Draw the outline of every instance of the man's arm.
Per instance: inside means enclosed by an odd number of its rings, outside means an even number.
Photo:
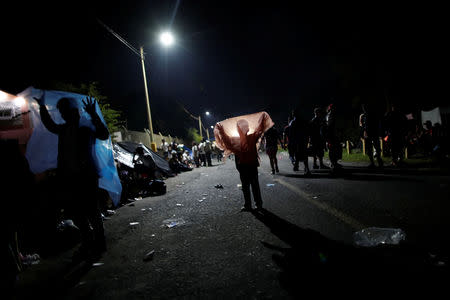
[[[255,130],[254,134],[256,139],[260,139],[259,138],[263,133],[265,122],[265,121],[267,118],[267,113],[265,112],[264,111],[260,118],[258,122],[259,123],[257,128]]]
[[[223,143],[227,149],[233,149],[233,145],[231,141],[231,138],[226,134],[222,124],[221,123],[217,123],[217,125],[216,125],[221,137]]]
[[[86,103],[83,99],[84,108],[87,113],[91,116],[93,125],[95,126],[95,137],[101,140],[107,140],[109,137],[109,132],[105,125],[103,123],[98,115],[95,110],[95,102],[91,97],[87,97],[89,98],[86,98]]]
[[[46,129],[55,134],[59,134],[60,129],[59,125],[54,122],[49,113],[44,103],[45,95],[45,90],[43,94],[40,98],[32,97],[38,102],[39,106],[40,115],[42,122],[46,128]]]

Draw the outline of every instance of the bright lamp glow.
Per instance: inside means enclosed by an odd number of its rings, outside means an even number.
[[[211,125],[210,127],[212,128],[210,129],[214,129],[214,126]]]
[[[174,39],[173,35],[169,32],[165,32],[160,35],[160,41],[163,45],[167,47],[173,45],[174,41]]]
[[[6,100],[7,96],[7,94],[1,91],[0,92],[0,101],[2,101]]]
[[[207,111],[204,113],[208,116],[211,114],[209,113],[211,112]]]
[[[19,107],[22,107],[25,103],[25,99],[22,97],[16,97],[14,100],[14,104]]]

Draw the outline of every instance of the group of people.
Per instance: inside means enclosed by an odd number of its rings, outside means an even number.
[[[216,144],[208,139],[204,139],[198,144],[193,142],[192,150],[194,162],[197,168],[202,166],[206,167],[207,165],[208,167],[212,166],[212,158],[214,154],[216,157],[219,163],[222,159],[223,155],[222,150],[218,148]]]
[[[427,120],[422,125],[415,120],[408,120],[406,116],[398,110],[397,105],[391,105],[390,111],[384,114],[376,110],[376,106],[365,103],[362,107],[362,113],[359,119],[359,123],[361,130],[361,137],[365,142],[365,148],[370,160],[369,168],[375,167],[374,157],[377,161],[379,167],[383,167],[383,161],[381,157],[381,142],[384,145],[383,152],[389,152],[392,159],[391,165],[398,166],[402,164],[404,158],[405,148],[411,156],[411,154],[418,154],[420,153],[424,156],[434,156],[439,159],[443,158],[445,154],[448,154],[448,131],[444,129],[442,125],[438,123],[432,125],[431,121]]]
[[[328,105],[326,113],[320,108],[315,108],[313,118],[308,121],[302,118],[298,109],[294,110],[288,118],[288,124],[280,135],[277,129],[273,126],[266,131],[263,136],[263,140],[268,157],[269,157],[272,174],[279,173],[278,163],[276,156],[279,144],[284,149],[288,149],[289,156],[292,163],[294,171],[299,171],[300,162],[304,163],[304,173],[307,177],[311,174],[308,159],[309,157],[313,157],[313,169],[330,169],[330,167],[326,166],[323,161],[325,150],[328,149],[331,163],[331,169],[335,171],[343,167],[337,161],[342,158],[342,150],[336,129],[335,110],[333,105]]]

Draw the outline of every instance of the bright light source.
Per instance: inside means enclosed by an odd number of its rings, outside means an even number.
[[[1,91],[0,92],[0,101],[2,101],[6,100],[7,96],[7,94]]]
[[[25,99],[22,97],[16,97],[14,100],[14,104],[19,107],[22,107],[25,103]]]
[[[164,46],[168,47],[174,44],[174,39],[173,35],[169,32],[165,32],[160,35],[160,41]]]
[[[210,115],[209,111],[206,111],[205,113],[208,117]]]
[[[212,128],[210,129],[214,129],[214,126],[211,125],[210,127]]]

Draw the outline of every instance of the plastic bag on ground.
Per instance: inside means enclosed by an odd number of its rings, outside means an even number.
[[[359,246],[366,247],[374,247],[381,244],[397,245],[403,240],[405,240],[406,236],[405,232],[401,229],[392,228],[388,228],[370,227],[371,228],[366,228],[354,233],[353,238],[354,243]]]

